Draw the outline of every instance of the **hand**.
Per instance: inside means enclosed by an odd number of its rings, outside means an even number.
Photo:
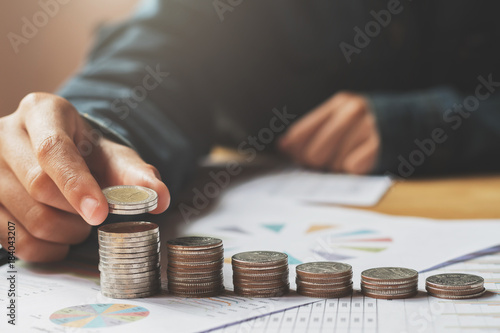
[[[70,245],[80,243],[88,237],[92,225],[98,225],[104,221],[108,213],[107,201],[101,191],[101,187],[120,184],[141,185],[154,189],[159,194],[158,207],[153,213],[161,213],[168,207],[170,199],[168,189],[160,179],[158,171],[152,166],[145,163],[136,152],[129,148],[100,137],[90,139],[91,128],[68,101],[54,95],[42,93],[34,93],[24,97],[15,113],[0,119],[0,243],[7,248],[7,220],[15,221],[16,256],[21,259],[33,262],[45,262],[63,259],[67,254]]]
[[[279,142],[279,148],[297,162],[311,168],[358,174],[366,174],[374,168],[380,145],[380,139],[373,114],[370,112],[368,104],[364,97],[353,93],[339,92],[290,127]]]

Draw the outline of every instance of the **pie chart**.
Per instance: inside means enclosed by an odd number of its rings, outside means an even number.
[[[116,326],[131,323],[146,318],[150,312],[146,308],[139,306],[127,304],[83,304],[64,308],[55,312],[50,316],[50,320],[55,324],[67,327],[82,328],[100,328]]]

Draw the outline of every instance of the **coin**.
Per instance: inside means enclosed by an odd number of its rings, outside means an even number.
[[[268,265],[273,264],[276,266],[285,265],[288,259],[288,255],[284,253],[272,251],[249,251],[236,254],[232,256],[232,265],[243,267],[270,266]]]
[[[441,294],[437,294],[429,292],[427,293],[431,296],[444,299],[464,299],[477,298],[483,295],[486,291],[486,289],[483,289],[483,290],[479,292],[474,294],[464,295],[453,295]]]
[[[395,295],[412,293],[417,291],[417,286],[412,287],[403,289],[382,289],[384,290],[367,288],[363,286],[362,285],[361,290],[365,295],[367,293],[381,295]]]
[[[284,270],[277,272],[263,273],[259,273],[255,274],[255,273],[250,274],[242,272],[237,272],[233,270],[233,278],[235,278],[245,280],[271,280],[283,278],[288,278],[289,274],[289,272],[288,268]]]
[[[126,299],[141,298],[153,296],[159,293],[161,289],[162,288],[156,288],[158,289],[153,289],[149,291],[140,293],[121,293],[109,292],[101,290],[101,294],[106,297],[118,299]]]
[[[159,262],[155,262],[157,263],[152,263],[143,267],[135,268],[125,267],[114,267],[104,266],[98,265],[98,268],[101,273],[102,274],[123,275],[140,274],[149,272],[158,271],[161,267]]]
[[[160,250],[158,247],[157,249],[153,249],[149,251],[144,252],[128,253],[110,253],[106,251],[99,250],[99,253],[102,258],[107,259],[112,258],[110,259],[116,258],[125,259],[129,259],[136,258],[134,259],[139,260],[142,258],[160,254]]]
[[[107,257],[101,256],[100,261],[99,263],[105,265],[126,264],[133,264],[146,263],[157,262],[159,261],[161,256],[160,253],[154,253],[154,254],[144,257],[129,258],[125,258]]]
[[[297,277],[296,282],[297,286],[311,287],[324,288],[335,288],[349,285],[353,285],[351,279],[340,282],[332,283],[314,283],[306,281],[301,280]]]
[[[222,244],[219,245],[209,249],[204,250],[196,249],[184,250],[180,249],[178,250],[175,248],[168,248],[168,254],[174,256],[202,256],[216,254],[223,252],[223,248]]]
[[[156,276],[160,276],[160,271],[156,268],[151,269],[150,267],[150,270],[141,272],[130,272],[130,270],[118,271],[120,272],[115,273],[116,269],[110,272],[104,271],[101,270],[101,279],[108,279],[106,278],[113,279],[134,279],[145,278],[153,276],[158,277]]]
[[[394,299],[402,299],[414,297],[416,294],[417,296],[418,291],[417,291],[410,293],[406,294],[392,295],[386,295],[367,293],[363,293],[364,296],[374,298],[381,299],[385,299],[389,300]]]
[[[345,297],[352,294],[352,288],[349,290],[347,290],[339,292],[327,292],[325,291],[321,292],[315,291],[311,291],[297,290],[297,294],[298,293],[303,296],[318,298],[340,298]]]
[[[146,246],[155,244],[159,242],[160,240],[159,234],[153,234],[151,235],[141,236],[129,239],[125,238],[119,238],[109,239],[100,235],[98,236],[99,244],[100,246],[111,247],[120,247],[125,244],[130,247],[139,246]]]
[[[484,279],[481,277],[476,275],[459,273],[445,273],[431,276],[426,279],[426,285],[436,288],[441,289],[472,289],[480,287],[484,285]]]
[[[335,262],[312,262],[298,265],[296,268],[297,275],[301,275],[301,278],[312,277],[316,278],[321,277],[323,278],[328,277],[340,277],[352,274],[352,266],[348,264]]]
[[[167,241],[167,246],[169,249],[182,250],[206,250],[214,248],[221,246],[222,242],[220,239],[211,237],[198,237],[194,236],[192,237],[183,237],[177,238],[173,240]]]
[[[139,221],[134,222],[125,222],[109,224],[100,227],[98,230],[99,235],[104,236],[111,238],[133,238],[141,236],[152,235],[157,235],[159,231],[159,228],[157,224],[151,222]]]
[[[131,209],[119,209],[109,208],[109,213],[117,215],[135,215],[144,214],[152,211],[156,209],[157,207],[157,202],[153,203],[155,204],[141,208]]]
[[[237,295],[258,298],[262,298],[279,297],[283,296],[289,292],[289,287],[277,288],[260,290],[256,290],[244,288],[240,288],[234,287],[234,291]]]
[[[150,283],[157,280],[161,280],[159,275],[153,275],[153,276],[141,278],[120,278],[120,279],[108,277],[101,277],[100,281],[101,285],[103,284],[107,285],[108,284],[118,285],[135,284],[142,285],[140,284]]]
[[[198,298],[213,297],[218,296],[224,292],[223,288],[219,290],[215,290],[204,292],[198,292],[190,293],[182,292],[178,292],[174,290],[169,290],[170,293],[175,296],[181,297],[194,298]]]
[[[374,268],[363,271],[361,275],[362,279],[368,281],[372,283],[381,283],[385,284],[392,283],[398,283],[418,279],[418,272],[412,269],[405,268],[399,267],[382,267],[378,268]]]
[[[120,185],[118,186],[114,186],[103,189],[103,193],[108,201],[108,205],[112,208],[117,209],[129,209],[137,206],[142,207],[150,206],[152,202],[156,201],[158,197],[156,192],[153,190],[145,187],[134,185]]]
[[[480,292],[485,289],[484,288],[483,286],[471,289],[459,289],[455,290],[449,289],[436,289],[429,286],[426,286],[426,288],[427,292],[432,294],[461,296],[475,294]]]

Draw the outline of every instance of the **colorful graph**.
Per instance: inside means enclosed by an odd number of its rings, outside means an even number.
[[[377,230],[367,229],[357,229],[353,230],[324,233],[325,227],[324,225],[312,225],[309,229],[309,234],[320,230],[324,232],[315,239],[315,244],[311,251],[322,259],[330,261],[334,261],[350,259],[358,257],[364,254],[374,254],[386,250],[392,242],[392,238],[384,235],[380,235]]]
[[[50,319],[53,323],[67,327],[84,328],[99,328],[116,326],[134,322],[145,318],[149,315],[149,311],[144,307],[126,304],[87,304],[68,307],[54,312],[50,317]]]
[[[226,264],[231,262],[230,256],[242,250],[239,245],[255,242],[256,235],[260,244],[266,248],[286,252],[289,257],[289,265],[301,264],[305,260],[316,260],[339,261],[351,259],[367,255],[374,255],[387,249],[393,241],[391,237],[375,229],[355,228],[347,228],[343,226],[330,223],[313,222],[295,225],[281,221],[268,221],[258,224],[233,226],[229,227],[225,226],[216,229],[223,235],[215,235],[224,239],[229,244],[231,239],[239,240],[225,250],[226,254]],[[285,247],[280,246],[285,238],[287,242]],[[297,246],[302,246],[298,250]],[[307,256],[302,255],[307,252]]]

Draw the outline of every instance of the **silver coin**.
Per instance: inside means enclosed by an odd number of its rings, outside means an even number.
[[[140,279],[157,277],[161,276],[161,272],[159,268],[156,268],[151,270],[139,272],[129,272],[125,273],[124,271],[112,271],[110,272],[101,270],[100,278],[102,279],[109,280],[118,279],[116,280],[125,279]]]
[[[129,270],[138,269],[149,267],[152,269],[160,266],[160,262],[157,261],[155,262],[131,263],[129,264],[112,264],[104,263],[100,262],[98,266],[100,271],[104,270],[111,271],[115,269],[125,269]]]
[[[156,191],[142,186],[132,185],[120,185],[118,186],[113,186],[103,189],[103,193],[107,200],[110,208],[125,209],[130,209],[130,207],[139,206],[149,206],[151,202],[156,201],[158,198]]]
[[[315,283],[299,280],[301,279],[296,279],[296,282],[297,286],[302,285],[300,286],[311,287],[323,288],[325,289],[330,288],[334,288],[351,285],[352,283],[351,279],[347,280],[333,283]]]
[[[116,285],[137,284],[144,284],[153,282],[161,279],[160,273],[156,275],[154,275],[147,277],[141,278],[137,278],[119,279],[107,277],[102,277],[100,278],[100,282],[101,284],[110,285]]]
[[[473,294],[465,295],[456,295],[442,294],[432,293],[428,291],[427,293],[431,296],[444,299],[456,299],[454,300],[460,299],[464,299],[477,298],[483,295],[486,291],[486,289],[483,289],[481,292]]]
[[[130,293],[130,294],[114,292],[109,292],[101,290],[101,294],[106,297],[110,298],[121,299],[126,299],[141,298],[153,296],[157,294],[161,291],[161,288],[157,288],[159,289],[151,290],[146,292],[140,293]]]
[[[384,289],[401,289],[410,288],[418,285],[418,280],[415,280],[409,283],[387,284],[374,283],[376,284],[370,283],[368,283],[364,281],[361,282],[361,287],[365,287],[371,289],[383,290]]]
[[[100,250],[99,251],[100,257],[103,258],[107,259],[109,258],[114,259],[118,258],[123,259],[138,259],[154,255],[158,255],[160,253],[160,249],[158,248],[159,249],[155,249],[148,251],[144,252],[124,253],[116,253],[104,252]]]
[[[214,255],[220,253],[224,253],[224,251],[222,243],[220,245],[207,249],[183,249],[179,248],[179,249],[168,247],[168,255],[175,256],[195,256]]]
[[[139,221],[133,222],[125,222],[115,223],[104,225],[98,228],[98,235],[113,239],[114,238],[133,238],[143,236],[152,235],[157,235],[159,232],[159,228],[157,224],[151,222]]]
[[[145,252],[153,250],[159,250],[160,248],[160,242],[156,242],[158,243],[150,243],[149,245],[139,246],[130,246],[125,243],[125,244],[117,246],[113,245],[114,246],[109,246],[101,244],[99,244],[99,250],[100,252],[109,253],[136,253]]]
[[[236,254],[232,256],[232,264],[242,266],[250,265],[248,266],[259,265],[267,265],[275,263],[287,262],[288,258],[288,255],[284,253],[272,251],[249,251]]]
[[[400,289],[373,289],[362,286],[361,289],[362,292],[365,293],[381,295],[396,295],[413,293],[417,291],[417,286],[411,287],[412,288]]]
[[[106,267],[102,267],[98,266],[99,271],[102,273],[107,274],[122,275],[139,274],[146,273],[152,271],[158,271],[162,268],[161,267],[159,262],[158,265],[149,266],[138,268],[116,268],[110,269]]]
[[[352,266],[348,264],[335,262],[312,262],[298,265],[296,268],[297,275],[314,276],[318,275],[334,276],[338,276],[347,275],[352,273]]]
[[[148,266],[139,268],[123,268],[107,269],[107,267],[102,267],[98,266],[99,270],[101,273],[101,277],[104,275],[122,277],[131,277],[135,278],[147,276],[148,274],[150,275],[156,272],[160,273],[161,269],[160,262],[152,266]],[[136,276],[141,275],[143,276]]]
[[[405,281],[418,278],[418,272],[412,269],[405,268],[399,267],[382,267],[378,268],[374,268],[363,271],[361,274],[362,279],[366,280],[373,283],[375,282],[388,283],[394,282]]]
[[[132,237],[131,238],[119,237],[115,237],[111,238],[101,234],[98,236],[99,244],[106,246],[123,246],[124,243],[130,246],[134,246],[141,245],[136,243],[145,243],[141,246],[150,245],[159,242],[160,238],[159,233],[154,233],[148,235]]]
[[[162,285],[158,282],[153,283],[140,286],[138,285],[132,285],[132,284],[127,287],[110,287],[101,285],[101,290],[105,290],[108,292],[128,293],[127,294],[133,293],[137,293],[146,292],[152,290],[158,289]]]
[[[167,246],[169,250],[173,249],[178,251],[181,250],[206,250],[214,248],[217,248],[222,245],[222,240],[217,238],[209,237],[202,237],[193,236],[189,237],[182,237],[167,241]]]
[[[148,213],[156,209],[157,207],[157,202],[155,202],[151,205],[146,207],[134,209],[121,209],[109,208],[109,213],[117,215],[136,215]]]
[[[121,258],[107,257],[101,256],[100,259],[99,263],[105,265],[126,264],[152,263],[158,262],[161,258],[161,257],[160,253],[155,253],[155,254],[148,256],[144,257],[130,258]]]
[[[161,284],[161,279],[159,278],[154,278],[156,279],[141,281],[143,282],[137,282],[121,281],[117,282],[105,280],[101,280],[100,283],[101,287],[104,287],[108,289],[112,289],[129,288],[127,289],[136,288],[145,288],[149,286],[157,286]]]
[[[481,277],[476,275],[459,273],[445,273],[431,276],[426,279],[426,284],[434,288],[443,289],[463,289],[461,288],[470,289],[477,288],[484,285],[484,279]]]

